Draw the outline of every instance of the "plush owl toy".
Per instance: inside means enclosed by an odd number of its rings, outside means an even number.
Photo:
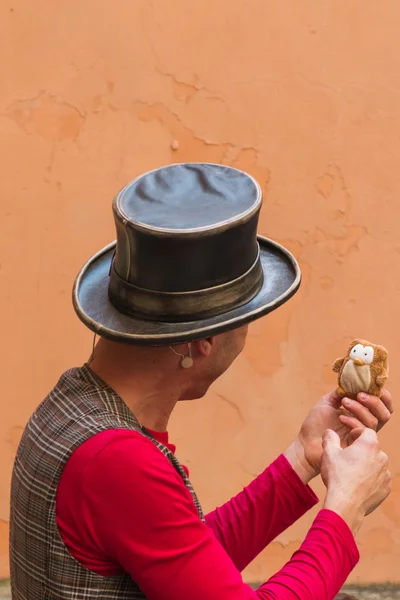
[[[333,370],[338,373],[338,380],[339,386],[337,391],[341,396],[356,399],[358,393],[363,392],[380,397],[384,386],[388,377],[388,355],[387,351],[384,347],[372,344],[364,340],[355,339],[351,344],[346,354],[343,358],[336,359],[333,366]]]

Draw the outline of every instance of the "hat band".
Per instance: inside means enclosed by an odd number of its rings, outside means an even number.
[[[185,292],[166,292],[144,289],[126,281],[119,276],[112,265],[110,271],[110,279],[108,292],[110,301],[121,312],[130,316],[151,320],[157,320],[175,322],[193,321],[216,316],[234,309],[252,300],[261,289],[263,282],[263,272],[260,259],[260,251],[259,246],[256,260],[247,272],[232,281],[210,288]]]

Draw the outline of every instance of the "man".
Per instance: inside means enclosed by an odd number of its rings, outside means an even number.
[[[375,431],[388,421],[393,405],[388,391],[380,399],[365,395],[345,407],[351,414],[341,415],[341,399],[334,393],[328,394],[313,408],[290,447],[236,497],[206,516],[190,483],[188,470],[179,464],[167,432],[169,417],[178,401],[202,398],[213,381],[226,371],[244,347],[248,324],[278,307],[295,293],[301,281],[298,265],[286,249],[256,234],[261,201],[260,187],[249,175],[231,168],[207,164],[172,165],[146,174],[125,187],[112,204],[118,240],[91,258],[77,277],[73,295],[75,310],[83,322],[101,337],[87,365],[67,371],[33,414],[22,437],[14,466],[11,503],[11,581],[14,600],[74,599],[225,600],[275,599],[332,600],[359,559],[354,537],[367,514],[375,509],[390,492],[387,458],[380,450]],[[327,490],[323,506],[302,545],[284,568],[255,592],[243,582],[240,572],[278,535],[318,501],[307,483],[321,472]]]

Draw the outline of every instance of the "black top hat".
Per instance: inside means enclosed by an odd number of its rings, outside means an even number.
[[[244,172],[222,165],[202,163],[185,163],[163,167],[145,174],[128,184],[116,197],[113,204],[117,240],[92,257],[81,270],[75,282],[73,297],[75,310],[83,322],[99,335],[117,341],[145,345],[160,345],[182,342],[209,336],[243,325],[273,310],[290,298],[300,286],[300,272],[297,262],[287,250],[270,240],[257,235],[257,226],[262,200],[261,189],[255,180]]]

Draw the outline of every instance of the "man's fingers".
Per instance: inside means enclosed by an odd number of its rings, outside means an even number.
[[[354,417],[345,415],[340,415],[339,418],[344,425],[350,429],[349,434],[348,434],[353,442],[354,441],[361,437],[366,441],[370,443],[377,442],[377,436],[376,432],[372,429],[367,427],[360,421]]]
[[[368,409],[371,414],[377,419],[377,423],[376,430],[379,430],[384,424],[388,422],[391,416],[391,412],[387,405],[383,400],[371,395],[365,394],[363,393],[358,395],[358,400],[364,407]],[[386,402],[391,406],[391,396],[390,400],[386,395],[385,398]]]
[[[339,418],[342,423],[351,430],[358,430],[362,431],[365,427],[361,421],[360,422],[357,418],[347,415],[340,415]]]
[[[384,411],[381,405],[378,415],[373,413],[380,421],[382,417],[387,421],[390,416],[394,411],[393,401],[391,393],[387,389],[383,389],[380,399],[372,395],[364,394],[366,398],[366,402],[362,403],[366,405],[370,402],[373,404],[375,404],[377,400],[382,403],[388,412]],[[324,400],[330,405],[335,408],[339,408],[343,400],[343,396],[339,395],[336,389],[324,396]],[[357,398],[360,402],[361,395],[360,393]]]
[[[352,400],[345,397],[342,402],[345,409],[353,416],[361,422],[364,426],[374,430],[377,430],[380,423],[379,419],[375,415],[369,407],[365,405],[364,400],[362,404],[358,401]],[[368,403],[371,407],[372,402],[368,400]],[[386,407],[383,408],[387,411]],[[376,406],[375,409],[376,412]]]
[[[391,414],[395,411],[394,410],[392,395],[387,389],[383,389],[382,392],[380,400],[382,401]]]

